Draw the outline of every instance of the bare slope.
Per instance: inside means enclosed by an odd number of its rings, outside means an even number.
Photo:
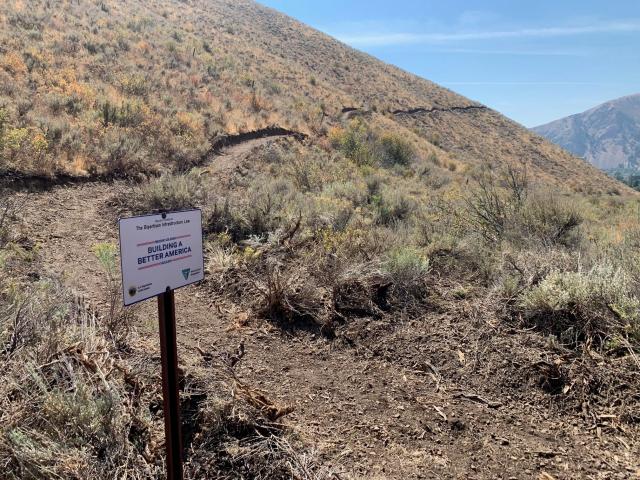
[[[583,157],[596,166],[602,169],[625,168],[637,168],[640,161],[640,94],[636,94],[607,102],[585,112],[571,116],[534,128],[534,131],[578,156]]]

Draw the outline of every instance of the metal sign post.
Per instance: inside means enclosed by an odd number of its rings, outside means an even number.
[[[180,212],[167,212],[143,216],[119,219],[123,298],[126,307],[157,295],[162,369],[163,411],[164,416],[167,476],[168,480],[183,480],[183,453],[181,427],[174,290],[204,279],[202,235],[202,217],[200,209]]]
[[[167,288],[166,292],[162,293],[158,296],[158,308],[161,352],[162,368],[163,410],[165,426],[165,439],[167,476],[168,480],[183,480],[183,457],[180,410],[178,368],[176,335],[174,290]]]

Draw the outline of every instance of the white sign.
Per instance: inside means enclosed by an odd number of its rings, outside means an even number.
[[[202,230],[202,215],[200,210],[173,212],[119,219],[122,280],[124,304],[130,305],[160,294],[169,289],[176,289],[203,280],[204,276]]]

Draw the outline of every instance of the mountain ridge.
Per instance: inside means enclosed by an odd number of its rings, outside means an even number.
[[[640,93],[622,97],[603,103],[581,113],[576,114],[533,128],[532,130],[602,169],[628,168],[636,169],[640,163],[640,108]]]

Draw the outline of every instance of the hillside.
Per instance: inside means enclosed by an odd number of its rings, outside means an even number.
[[[534,131],[576,155],[584,158],[597,167],[605,170],[621,168],[626,169],[637,169],[640,162],[640,93],[610,101],[579,114],[574,115],[534,128]]]
[[[374,120],[403,133],[405,128],[438,145],[444,162],[466,166],[487,162],[496,165],[526,160],[532,173],[542,181],[585,190],[621,189],[616,183],[495,112],[429,82],[382,63],[282,15],[248,1],[130,2],[27,2],[11,0],[0,7],[2,49],[0,105],[4,105],[2,126],[5,168],[40,173],[59,171],[80,174],[141,170],[152,171],[170,166],[193,164],[207,154],[214,136],[250,131],[274,125],[306,133],[319,133],[339,122],[344,108],[357,108],[370,113]]]
[[[356,51],[289,18],[249,1],[215,0],[12,0],[0,3],[0,372],[0,477],[10,479],[160,479],[165,475],[157,311],[153,299],[130,308],[122,307],[117,219],[161,210],[202,209],[205,252],[205,281],[176,291],[178,349],[186,479],[337,479],[502,478],[573,479],[635,478],[640,470],[640,227],[638,194],[600,171],[490,109]]]

